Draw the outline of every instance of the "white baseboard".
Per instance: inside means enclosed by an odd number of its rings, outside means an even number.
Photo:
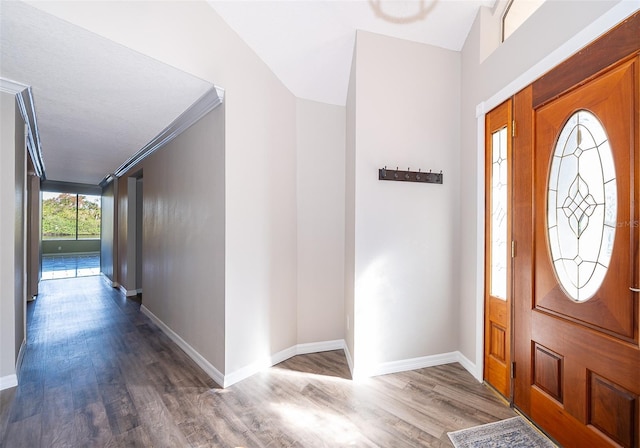
[[[472,362],[458,350],[457,355],[458,359],[456,360],[479,382],[483,382],[483,373],[481,365]]]
[[[456,352],[458,355],[458,361],[462,367],[474,377],[480,384],[483,380],[482,373],[482,367],[477,364],[472,362],[465,356],[461,352]]]
[[[456,354],[458,352],[448,352],[450,353],[445,353],[403,360],[387,362],[380,364],[369,373],[369,376],[377,376],[413,370],[456,362],[458,361]]]
[[[108,276],[101,272],[100,275],[107,285],[113,288],[119,288],[119,283],[117,282],[112,281]]]
[[[347,344],[345,340],[344,343],[343,349],[352,378],[355,378],[354,373],[354,368],[353,359]]]
[[[314,353],[318,353],[326,351],[341,350],[345,349],[345,342],[342,338],[338,340],[335,340],[319,342],[311,343],[299,344],[295,346],[296,355],[300,355]]]
[[[458,362],[473,376],[477,379],[476,369],[476,365],[458,351],[445,353],[409,359],[383,363],[377,366],[373,371],[369,372],[369,376],[375,376],[402,372]]]
[[[219,385],[225,387],[225,376],[176,333],[161,320],[156,316],[147,308],[142,304],[141,309],[142,313],[146,315],[175,343]]]
[[[343,339],[335,340],[312,343],[298,344],[271,355],[239,369],[224,376],[224,383],[223,387],[228,387],[249,377],[284,361],[294,356],[298,355],[322,352],[327,351],[345,349],[345,344]]]
[[[19,374],[24,357],[24,356],[26,349],[26,339],[23,339],[22,343],[21,344],[16,362],[16,376],[19,376]]]
[[[118,285],[118,289],[124,294],[128,297],[136,296],[137,295],[137,291],[136,289],[132,290],[128,290],[124,287],[122,285]]]
[[[17,373],[1,377],[0,378],[0,390],[2,390],[18,386],[18,377]],[[26,348],[26,340],[23,340],[21,344],[16,362],[16,372],[19,372],[23,361]]]
[[[478,381],[482,381],[482,374],[478,374],[478,367],[461,353],[457,351],[403,360],[382,363],[370,372],[363,372],[357,378],[352,356],[344,340],[335,340],[312,343],[298,344],[261,359],[225,375],[216,368],[147,308],[142,304],[141,311],[148,317],[219,385],[226,388],[247,378],[297,355],[307,354],[333,350],[343,350],[350,370],[354,379],[402,372],[440,365],[458,362]]]
[[[225,388],[230,386],[271,367],[276,364],[285,360],[295,355],[293,347],[277,353],[271,357],[266,357],[262,359],[236,370],[230,374],[224,375],[223,387]]]
[[[16,374],[12,374],[2,377],[0,377],[0,390],[8,389],[9,388],[16,387],[18,384],[17,376]]]

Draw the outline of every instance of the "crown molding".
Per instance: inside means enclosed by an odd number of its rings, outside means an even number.
[[[0,77],[0,91],[6,93],[13,94],[15,95],[27,89],[29,86],[23,84],[15,81]]]
[[[214,86],[204,94],[186,110],[153,139],[131,157],[124,162],[113,174],[109,174],[100,182],[100,186],[104,187],[116,177],[120,177],[137,164],[157,150],[165,145],[185,131],[208,113],[222,104],[224,100],[225,91],[221,88]]]
[[[42,151],[33,96],[31,87],[29,87],[16,95],[19,108],[26,125],[27,133],[27,147],[33,163],[36,175],[42,180],[46,179],[44,162],[42,156]]]
[[[42,179],[45,179],[45,172],[35,108],[33,96],[31,87],[15,81],[0,77],[0,91],[15,95],[18,107],[26,126],[27,147],[33,163],[36,175]]]

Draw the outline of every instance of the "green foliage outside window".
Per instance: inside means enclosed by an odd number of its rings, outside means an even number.
[[[81,195],[62,193],[43,193],[42,210],[42,234],[44,240],[63,239],[100,239],[101,208],[99,196]]]

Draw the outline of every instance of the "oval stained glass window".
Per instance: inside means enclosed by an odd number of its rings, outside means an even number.
[[[605,129],[597,117],[589,111],[579,110],[568,119],[560,133],[554,150],[550,171],[547,194],[547,234],[551,256],[555,272],[561,286],[572,300],[582,302],[589,300],[597,291],[605,278],[613,250],[617,217],[617,192],[614,160]]]

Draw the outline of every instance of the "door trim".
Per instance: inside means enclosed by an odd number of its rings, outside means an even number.
[[[633,2],[620,2],[573,37],[564,43],[533,66],[521,74],[499,91],[476,105],[476,140],[477,144],[476,159],[476,194],[476,204],[478,212],[476,218],[476,266],[477,266],[475,291],[476,299],[476,330],[475,361],[474,377],[482,383],[484,368],[484,257],[485,237],[484,233],[485,219],[484,211],[485,189],[485,169],[484,162],[486,148],[484,139],[485,133],[484,125],[486,113],[513,96],[519,91],[532,84],[546,73],[575,54],[590,43],[628,18],[639,10]]]

